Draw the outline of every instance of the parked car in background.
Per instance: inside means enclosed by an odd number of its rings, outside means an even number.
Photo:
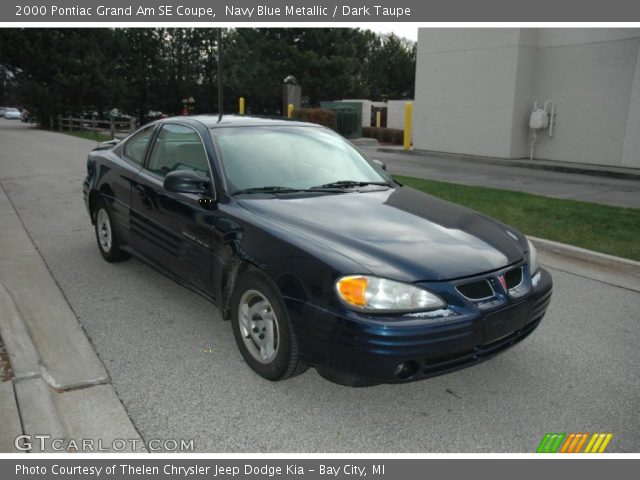
[[[21,119],[21,113],[19,109],[11,107],[9,107],[5,109],[4,118],[9,119]]]
[[[6,111],[6,107],[2,106],[0,106],[0,117],[4,117],[4,115]]]
[[[315,124],[234,116],[170,117],[145,126],[119,143],[105,145],[89,153],[83,191],[101,255],[109,263],[134,255],[216,303],[225,319],[230,320],[237,345],[247,364],[258,374],[270,380],[281,380],[303,372],[310,364],[328,379],[348,385],[413,381],[472,365],[506,350],[532,333],[542,320],[551,297],[552,281],[548,272],[539,265],[535,248],[517,229],[471,210],[399,184],[380,166],[333,131]]]
[[[156,120],[163,119],[168,117],[168,115],[160,111],[154,111],[150,110],[143,116],[142,121],[143,125],[151,122]]]

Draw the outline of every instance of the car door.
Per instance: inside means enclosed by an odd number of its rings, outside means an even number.
[[[108,184],[108,188],[101,188],[101,193],[108,201],[115,226],[125,243],[131,243],[130,226],[130,213],[132,188],[133,180],[143,165],[149,144],[154,132],[154,126],[150,126],[139,131],[130,137],[111,154],[113,161],[109,166],[102,165],[98,173],[103,186]]]
[[[212,178],[209,160],[200,136],[196,130],[189,126],[176,123],[164,123],[160,128],[155,138],[145,166],[134,179],[131,214],[131,224],[136,250],[160,267],[180,277],[196,287],[210,294],[212,289],[210,231],[205,220],[207,210],[200,203],[201,195],[166,191],[163,186],[164,179],[169,172],[180,170],[191,170],[208,179]]]

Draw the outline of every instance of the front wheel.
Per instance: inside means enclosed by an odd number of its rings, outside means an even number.
[[[278,289],[264,273],[254,268],[242,274],[238,279],[232,297],[232,324],[235,340],[245,361],[256,373],[269,380],[282,380],[306,371],[306,366],[300,357],[296,338],[290,323],[287,312]]]
[[[105,203],[101,200],[97,205],[95,211],[95,222],[94,222],[96,238],[100,252],[105,260],[109,262],[116,262],[128,259],[129,255],[121,250],[119,239],[113,225],[110,213]]]

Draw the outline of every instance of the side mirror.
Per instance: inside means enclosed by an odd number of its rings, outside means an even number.
[[[210,193],[210,180],[201,176],[190,170],[177,170],[167,174],[164,180],[163,185],[164,189],[168,191],[179,193],[206,194]]]
[[[386,171],[387,169],[386,164],[380,160],[376,159],[372,159],[372,161],[384,170]]]

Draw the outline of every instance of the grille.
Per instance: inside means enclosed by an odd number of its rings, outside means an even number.
[[[494,296],[494,292],[492,287],[487,279],[484,279],[476,281],[456,286],[456,288],[460,294],[462,294],[465,298],[476,301],[490,298]]]
[[[505,282],[508,290],[510,290],[518,286],[522,281],[523,275],[523,271],[522,267],[518,267],[507,272],[504,275]]]

